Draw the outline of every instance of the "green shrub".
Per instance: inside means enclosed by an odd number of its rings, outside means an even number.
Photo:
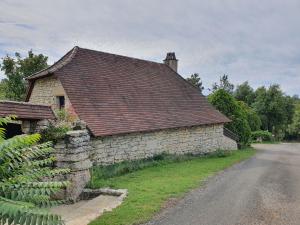
[[[246,116],[247,121],[250,127],[251,131],[255,131],[260,130],[262,123],[258,114],[244,102],[242,101],[238,101],[239,106],[240,106],[243,111],[243,112]]]
[[[260,131],[255,131],[251,133],[251,137],[252,141],[259,141],[257,140],[266,141],[274,141],[274,138],[271,132],[267,131],[259,130]]]
[[[73,109],[69,107],[69,108],[57,110],[55,112],[57,119],[59,122],[71,124],[71,123],[76,122],[74,121],[78,118],[77,117],[75,113],[74,111],[73,113]]]
[[[71,128],[67,126],[62,125],[60,126],[55,126],[54,124],[50,123],[50,125],[45,129],[41,131],[41,141],[44,142],[50,141],[54,143],[57,143],[57,141],[64,138],[66,133],[71,130]]]
[[[16,136],[10,139],[4,140],[4,130],[0,127],[0,224],[44,224],[46,225],[51,224],[55,225],[64,224],[60,216],[54,215],[48,212],[47,208],[62,202],[60,201],[52,200],[51,196],[68,185],[68,182],[49,181],[54,176],[68,173],[69,169],[52,169],[52,163],[56,160],[50,154],[53,150],[50,143],[37,144],[40,139],[40,134]],[[0,125],[6,124],[9,120],[6,118],[0,118]]]
[[[213,152],[208,154],[209,157],[213,157],[222,158],[227,157],[231,155],[232,155],[233,152],[229,150],[227,150],[217,149],[217,150]]]
[[[222,89],[219,89],[211,94],[208,98],[209,102],[216,107],[216,108],[230,119],[232,120],[232,122],[225,125],[225,127],[233,132],[239,136],[239,144],[243,146],[247,146],[250,142],[251,134],[251,129],[247,120],[247,115],[248,117],[247,111],[241,105],[231,94],[226,91]]]
[[[46,141],[50,141],[56,144],[58,140],[63,139],[68,131],[72,130],[72,127],[75,120],[74,115],[75,114],[70,113],[69,110],[65,109],[60,109],[62,110],[58,110],[55,112],[57,119],[56,121],[52,121],[48,126],[48,127],[40,132],[42,137],[41,141],[46,142]]]

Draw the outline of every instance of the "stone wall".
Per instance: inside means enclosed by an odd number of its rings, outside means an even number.
[[[198,154],[211,152],[220,149],[228,150],[229,149],[237,149],[237,143],[231,139],[224,136],[223,133],[223,125],[212,125],[210,126],[200,126],[188,128],[183,128],[163,130],[154,132],[140,133],[136,133],[124,135],[118,135],[99,138],[93,138],[91,142],[92,149],[91,154],[91,159],[94,163],[103,165],[117,163],[126,160],[133,160],[150,157],[165,152],[172,154],[188,154],[186,153]]]
[[[67,168],[71,169],[71,173],[66,175],[66,179],[71,183],[61,195],[63,195],[59,197],[75,202],[77,200],[82,191],[90,180],[90,173],[89,169],[91,168],[92,164],[89,158],[90,146],[89,144],[90,138],[89,134],[87,130],[76,130],[67,132],[65,139],[60,141],[54,146],[55,150],[55,156],[57,160],[55,165],[60,168]]]
[[[41,119],[43,120],[22,120],[21,123],[21,128],[23,133],[28,134],[39,133],[43,130],[47,128],[50,122],[50,121],[46,119]]]
[[[65,96],[65,107],[67,108],[71,107],[71,104],[60,81],[56,78],[52,76],[48,77],[47,77],[36,80],[30,97],[28,102],[39,104],[41,104],[50,105],[54,111],[55,110],[57,109],[57,101],[56,96]]]
[[[90,174],[89,170],[93,164],[106,165],[116,163],[127,160],[134,160],[151,157],[166,152],[172,154],[188,154],[186,153],[199,154],[208,153],[218,149],[231,150],[237,149],[237,143],[231,139],[223,135],[223,125],[200,126],[188,128],[184,128],[170,129],[153,132],[139,133],[135,133],[123,135],[117,135],[91,139],[89,133],[86,129],[86,125],[82,122],[78,122],[74,129],[81,129],[67,132],[65,138],[57,143],[54,147],[55,148],[56,166],[60,168],[70,168],[72,172],[62,179],[68,179],[71,183],[58,197],[66,199],[74,202],[78,199],[82,191],[90,179]]]
[[[222,144],[223,145],[227,147],[227,149],[234,149],[234,150],[238,148],[237,142],[230,138],[225,136],[224,135],[221,142]]]

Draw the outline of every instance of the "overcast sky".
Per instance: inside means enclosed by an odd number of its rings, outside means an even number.
[[[23,54],[31,48],[36,53],[42,53],[49,56],[49,63],[56,61],[75,45],[82,47],[161,62],[168,51],[174,51],[179,61],[179,73],[185,77],[196,72],[200,74],[207,88],[223,74],[228,74],[234,85],[248,80],[253,87],[279,83],[287,94],[300,94],[300,0],[294,0],[183,0],[153,0],[149,1],[137,0],[34,0],[0,0],[0,58],[17,51]]]

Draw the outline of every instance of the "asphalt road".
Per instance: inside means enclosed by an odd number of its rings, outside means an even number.
[[[174,205],[166,209],[152,221],[146,225],[255,225],[300,225],[300,144],[285,144],[269,145],[254,145],[259,150],[255,157],[234,166],[228,169],[222,173],[209,180],[205,186],[193,191]]]

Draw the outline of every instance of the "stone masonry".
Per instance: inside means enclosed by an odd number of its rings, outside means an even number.
[[[91,168],[92,164],[89,158],[90,146],[89,144],[90,138],[89,134],[87,130],[76,130],[67,132],[65,139],[58,142],[54,147],[56,151],[55,156],[57,160],[56,162],[56,166],[62,168],[67,168],[71,169],[71,173],[67,175],[66,179],[71,183],[66,189],[62,197],[65,199],[72,201],[76,201],[84,188],[90,179],[90,174],[89,169]]]
[[[211,152],[220,149],[229,150],[229,149],[233,150],[237,149],[237,143],[231,139],[223,135],[223,125],[213,125],[209,126],[200,126],[188,128],[180,128],[163,130],[154,132],[140,133],[135,133],[131,134],[110,136],[99,138],[93,138],[91,142],[92,147],[91,156],[91,160],[96,164],[104,165],[111,164],[127,160],[133,160],[151,157],[164,152],[172,154],[185,154],[189,153],[194,154],[202,154]]]
[[[41,119],[43,120],[25,120],[21,121],[21,128],[23,133],[28,134],[39,133],[43,130],[47,128],[50,122],[46,119]]]
[[[56,166],[60,168],[67,168],[71,169],[71,173],[66,175],[65,179],[69,180],[71,184],[59,195],[60,197],[74,202],[78,199],[82,191],[90,180],[90,174],[89,170],[93,163],[99,165],[106,165],[128,160],[134,160],[151,157],[165,152],[171,154],[202,154],[212,152],[218,149],[229,150],[233,150],[237,149],[237,143],[231,139],[223,135],[223,125],[199,126],[195,127],[170,129],[152,132],[140,133],[135,133],[123,135],[117,135],[91,139],[88,131],[84,123],[78,123],[73,129],[82,129],[67,132],[65,138],[57,143],[54,147],[55,148]]]
[[[56,78],[51,76],[52,77],[47,77],[36,80],[35,83],[34,87],[30,96],[29,102],[39,104],[41,104],[50,105],[54,111],[55,109],[56,111],[57,107],[56,96],[65,96],[65,108],[69,108],[71,104],[60,81]]]

